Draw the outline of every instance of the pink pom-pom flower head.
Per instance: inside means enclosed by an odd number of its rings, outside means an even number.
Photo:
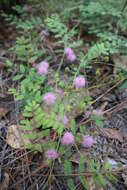
[[[42,61],[39,65],[38,70],[38,74],[43,75],[41,74],[47,75],[48,73],[49,64],[45,61]]]
[[[83,147],[88,148],[89,148],[93,145],[94,141],[92,136],[83,136],[82,145]]]
[[[43,100],[48,106],[49,104],[49,106],[54,104],[56,100],[56,96],[53,92],[49,92],[47,93],[43,96]]]
[[[76,56],[73,50],[69,47],[65,48],[65,54],[68,61],[72,63],[73,62],[76,60]]]
[[[48,158],[50,160],[54,160],[58,158],[58,154],[56,150],[54,149],[49,149],[51,150],[47,150],[45,153],[46,158]]]
[[[85,82],[86,84],[84,77],[80,76],[77,76],[74,80],[73,82],[76,89],[79,89],[85,87]]]
[[[65,132],[61,140],[61,143],[64,145],[73,145],[74,142],[74,138],[73,134],[69,132]]]

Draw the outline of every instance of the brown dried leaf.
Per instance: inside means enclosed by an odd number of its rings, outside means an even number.
[[[4,107],[0,107],[0,117],[5,117],[8,112],[10,111],[9,108]]]
[[[92,114],[98,117],[104,115],[104,110],[108,103],[107,101],[105,102],[98,108],[93,110]]]
[[[78,154],[77,152],[75,153],[71,156],[70,161],[74,163],[79,164],[80,158],[79,152]],[[80,149],[80,153],[85,157],[86,155],[86,151],[85,151],[82,149]]]
[[[112,59],[115,64],[114,70],[114,74],[115,74],[121,69],[119,68],[126,70],[127,70],[127,55],[122,56],[118,55],[114,55],[113,54]]]
[[[6,65],[5,64],[0,62],[0,70],[3,70],[4,69]]]
[[[10,146],[17,149],[17,148],[22,149],[24,146],[24,144],[27,144],[31,142],[27,139],[24,139],[23,136],[24,135],[20,128],[20,126],[16,125],[12,125],[8,127],[7,142]]]
[[[127,175],[123,173],[122,176],[122,177],[124,181],[125,186],[127,187]]]
[[[10,111],[9,108],[5,108],[1,107],[0,110],[0,118],[4,118],[7,123],[9,122],[6,116],[6,114]]]
[[[79,153],[76,153],[72,155],[70,159],[70,161],[74,163],[79,164],[80,158],[80,157]]]
[[[0,190],[8,190],[9,181],[9,177],[8,173],[5,173],[4,175],[4,179],[2,183],[1,185],[0,183]]]
[[[105,136],[112,139],[116,139],[120,141],[121,142],[123,142],[123,134],[117,130],[108,128],[103,128],[102,131],[104,136]]]

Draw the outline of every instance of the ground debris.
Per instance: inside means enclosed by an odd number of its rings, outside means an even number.
[[[105,128],[101,129],[98,130],[101,130],[102,134],[101,132],[102,135],[107,137],[111,139],[115,139],[121,141],[119,142],[123,142],[123,134],[119,131],[115,129],[109,129],[111,128],[107,129],[109,128]]]
[[[25,143],[28,144],[29,142],[29,140],[23,138],[23,133],[21,131],[19,126],[17,125],[12,125],[8,127],[7,139],[7,143],[13,148],[17,149],[21,149],[24,148]]]
[[[3,179],[1,183],[0,184],[0,190],[8,190],[9,181],[9,177],[8,173],[5,172],[3,176]]]

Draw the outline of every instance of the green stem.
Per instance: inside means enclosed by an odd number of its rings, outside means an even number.
[[[80,155],[81,157],[82,155],[82,154],[78,148],[77,144],[75,142],[74,144],[77,151]]]
[[[63,52],[63,55],[61,59],[61,61],[58,68],[56,72],[56,78],[57,76],[56,83],[56,90],[57,88],[59,79],[58,81],[58,79],[59,73],[63,63],[65,54]]]
[[[49,176],[45,185],[43,188],[43,190],[45,190],[46,187],[50,181],[50,179],[51,179],[54,166],[55,161],[53,161],[51,166]],[[56,151],[57,150],[58,151],[61,139],[61,134],[57,145]]]

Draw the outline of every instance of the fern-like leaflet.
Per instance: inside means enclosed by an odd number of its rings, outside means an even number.
[[[64,172],[66,176],[67,174],[67,178],[68,186],[70,189],[71,190],[75,190],[75,186],[73,182],[73,179],[71,178],[72,170],[72,163],[70,161],[66,160],[64,162]],[[68,175],[69,175],[69,176],[68,177]]]

